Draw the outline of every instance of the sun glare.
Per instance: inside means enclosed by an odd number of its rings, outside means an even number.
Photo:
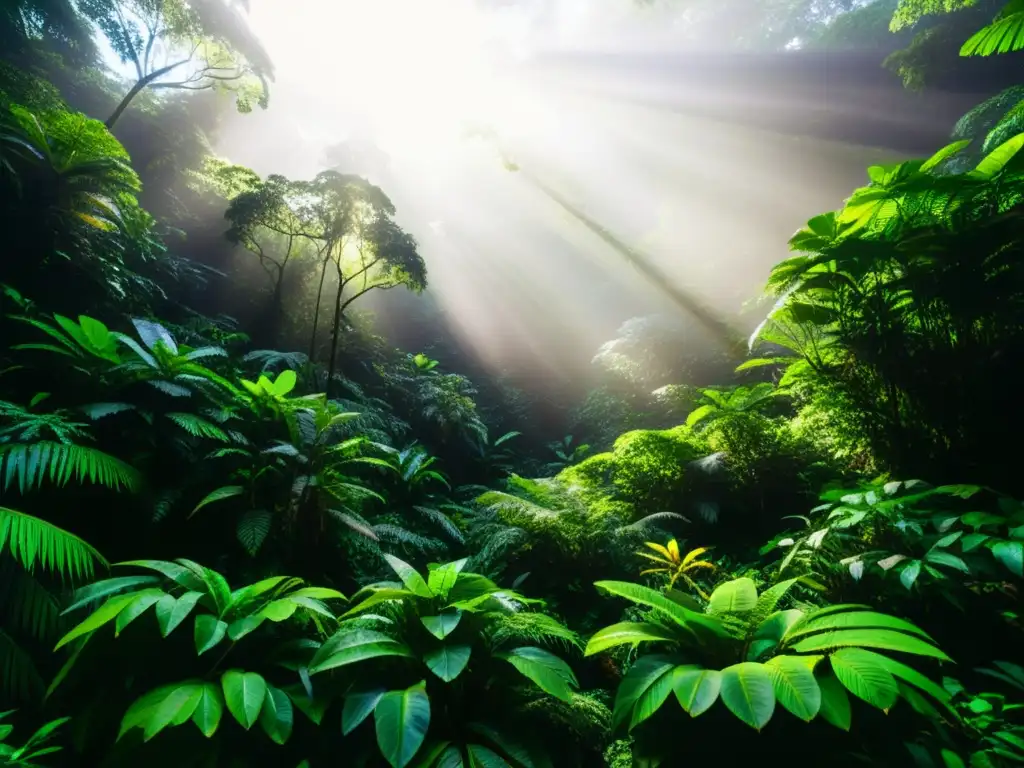
[[[419,0],[264,0],[253,5],[252,23],[290,87],[300,85],[326,113],[342,112],[363,132],[369,132],[381,147],[396,156],[420,154],[455,140],[465,123],[485,120],[499,100],[507,104],[507,94],[501,99],[493,69],[494,29],[489,20],[475,8],[473,0],[447,0],[442,3],[426,3]]]

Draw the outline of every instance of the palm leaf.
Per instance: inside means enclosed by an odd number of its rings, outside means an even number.
[[[42,486],[44,479],[63,487],[73,478],[80,483],[88,482],[102,485],[113,490],[136,491],[141,484],[141,478],[136,470],[121,460],[95,448],[71,444],[44,441],[30,444],[12,444],[0,445],[0,472],[3,490],[8,490],[17,481],[18,492],[23,493]]]
[[[47,571],[57,573],[63,578],[79,581],[91,580],[95,572],[95,563],[107,567],[108,563],[99,552],[83,540],[66,531],[36,517],[0,506],[0,553],[6,548],[14,559],[30,572],[38,566]]]

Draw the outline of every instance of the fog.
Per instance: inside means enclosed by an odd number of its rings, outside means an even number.
[[[757,313],[739,314],[758,295],[771,265],[786,256],[786,239],[809,218],[833,207],[865,180],[864,168],[941,147],[955,118],[975,99],[971,94],[910,94],[872,58],[792,52],[761,54],[714,51],[698,46],[699,13],[661,2],[645,8],[627,0],[445,0],[252,0],[252,23],[277,65],[270,109],[233,119],[219,137],[220,151],[260,172],[309,177],[344,155],[340,170],[364,173],[393,197],[400,222],[418,237],[431,274],[427,301],[436,301],[455,335],[486,364],[552,380],[580,378],[599,347],[629,317],[657,312],[687,314],[695,307],[721,324],[707,333],[747,332]],[[389,308],[410,300],[392,295],[376,302],[379,323],[399,344],[417,344],[416,327],[394,322]]]

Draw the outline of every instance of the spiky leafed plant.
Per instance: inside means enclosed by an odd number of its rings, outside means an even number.
[[[926,694],[942,707],[948,704],[949,694],[920,672],[887,654],[892,652],[944,661],[951,661],[930,636],[910,622],[857,605],[832,605],[808,611],[777,608],[798,579],[780,582],[759,595],[751,578],[741,578],[719,584],[702,611],[698,602],[670,598],[646,587],[624,582],[605,581],[594,584],[602,592],[623,598],[651,610],[642,622],[622,622],[602,629],[590,638],[585,653],[592,656],[618,646],[657,643],[664,653],[641,653],[624,678],[617,693],[614,710],[614,728],[634,731],[657,712],[673,692],[680,707],[692,717],[699,717],[719,700],[743,723],[760,731],[772,719],[777,703],[801,720],[810,721],[818,717],[846,731],[851,723],[850,693],[876,708],[888,711],[901,695],[908,698]]]
[[[569,702],[578,683],[572,671],[558,656],[540,645],[572,647],[578,643],[575,634],[547,615],[527,609],[542,602],[500,587],[482,575],[465,572],[466,560],[430,567],[426,578],[401,559],[384,556],[400,581],[370,585],[354,597],[355,605],[341,617],[341,629],[321,646],[309,665],[315,687],[338,670],[356,675],[354,684],[347,686],[341,724],[345,734],[353,733],[373,714],[376,727],[376,748],[393,768],[403,768],[414,760],[425,768],[464,764],[527,766],[537,765],[536,746],[523,725],[522,706],[544,694]]]
[[[665,575],[669,579],[667,589],[671,591],[680,578],[703,599],[708,600],[708,596],[690,574],[703,569],[714,572],[715,564],[699,558],[711,549],[707,547],[696,548],[683,555],[676,539],[670,539],[665,546],[654,542],[644,542],[645,546],[655,552],[657,556],[642,551],[636,553],[641,557],[658,564],[658,567],[642,570],[640,576],[657,573]]]
[[[0,725],[0,764],[20,768],[37,768],[42,764],[37,762],[40,758],[61,751],[62,747],[53,745],[51,741],[61,726],[68,722],[69,718],[60,718],[46,723],[35,731],[24,744],[19,747],[5,743],[14,730],[13,726],[6,724]],[[0,713],[0,721],[13,713]]]

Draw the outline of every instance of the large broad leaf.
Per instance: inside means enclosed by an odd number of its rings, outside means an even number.
[[[451,645],[443,644],[438,647],[432,649],[423,654],[423,661],[432,672],[445,682],[451,682],[464,670],[470,658],[471,652],[471,646],[464,644]]]
[[[294,714],[291,702],[287,695],[281,690],[267,684],[264,701],[259,714],[259,721],[263,730],[275,743],[283,745],[289,738],[293,729]]]
[[[629,725],[630,731],[655,714],[672,692],[675,679],[674,670],[670,670],[652,682],[637,698],[632,710]]]
[[[248,730],[256,722],[264,703],[267,690],[267,685],[263,677],[256,673],[234,669],[224,672],[221,680],[225,700],[228,710],[243,727]]]
[[[509,652],[496,654],[496,658],[504,659],[514,666],[518,671],[538,685],[544,691],[564,701],[568,701],[571,696],[571,689],[579,685],[572,671],[564,661],[550,652],[534,647],[526,646],[513,649]]]
[[[429,632],[437,638],[442,640],[448,636],[458,625],[463,615],[461,610],[457,609],[449,609],[436,616],[427,616],[421,617],[421,622]]]
[[[922,164],[919,170],[923,173],[929,172],[946,160],[958,154],[971,143],[971,139],[966,139],[949,144],[934,154]]]
[[[435,567],[429,570],[428,579],[428,586],[431,592],[441,598],[447,599],[451,590],[467,562],[468,558]]]
[[[479,744],[469,744],[467,747],[467,754],[469,758],[469,768],[511,768],[513,767],[494,751],[487,747]]]
[[[756,607],[758,599],[756,586],[751,579],[745,577],[720,584],[711,594],[709,602],[709,611],[713,613],[748,611]]]
[[[724,704],[741,720],[759,731],[773,716],[775,705],[775,694],[771,675],[763,665],[752,662],[743,662],[726,668],[722,672],[720,696]]]
[[[167,561],[147,560],[137,560],[135,561],[127,561],[114,564],[116,566],[127,566],[144,568],[156,571],[189,590],[205,591],[206,587],[202,578],[191,570],[177,563]]]
[[[227,499],[243,495],[246,490],[241,486],[224,486],[213,491],[201,500],[188,515],[189,518],[194,515],[203,508],[211,504]]]
[[[821,706],[818,714],[829,723],[845,731],[849,731],[852,719],[851,705],[846,690],[835,676],[830,672],[816,677],[821,693]]]
[[[62,611],[62,615],[69,613],[89,603],[131,588],[141,586],[152,586],[159,582],[159,577],[146,575],[140,576],[118,577],[104,580],[90,584],[75,591],[70,605]]]
[[[844,648],[831,655],[830,660],[833,673],[846,689],[859,698],[872,705],[887,712],[895,703],[898,697],[898,687],[891,673],[877,662],[877,655],[858,648]]]
[[[793,650],[802,653],[825,651],[835,648],[852,647],[864,647],[890,650],[936,658],[945,661],[952,661],[949,657],[939,649],[917,637],[891,630],[890,629],[853,629],[828,631],[808,636],[792,645]]]
[[[177,598],[172,595],[165,594],[156,604],[155,612],[162,636],[166,637],[185,620],[195,606],[199,599],[203,596],[201,592],[189,591]]]
[[[202,694],[192,715],[192,721],[207,738],[211,737],[216,731],[221,720],[224,704],[223,696],[220,689],[214,683],[204,683]]]
[[[804,615],[801,611],[794,609],[774,612],[758,625],[748,645],[747,660],[752,661],[757,661],[761,655],[776,648],[788,632]]]
[[[863,657],[872,659],[878,666],[886,670],[896,678],[927,693],[943,705],[951,709],[949,703],[951,699],[951,694],[916,670],[902,663],[881,654],[872,651],[861,649],[860,653]]]
[[[452,603],[462,603],[473,600],[500,590],[500,587],[491,580],[481,575],[472,573],[458,573],[454,584],[448,592],[448,600]]]
[[[681,707],[694,718],[709,709],[718,699],[721,687],[721,675],[720,671],[683,666],[675,669],[673,673],[673,689]]]
[[[399,577],[407,589],[415,595],[424,598],[432,598],[434,595],[427,583],[419,573],[409,564],[390,554],[385,554],[384,558]]]
[[[372,690],[353,693],[346,695],[342,713],[342,733],[347,736],[359,726],[374,710],[377,704],[387,691],[382,688]]]
[[[1003,541],[995,544],[992,548],[992,552],[996,559],[998,560],[1012,572],[1019,577],[1024,576],[1024,542],[1018,541]]]
[[[203,614],[195,617],[194,632],[194,638],[197,654],[201,655],[216,646],[226,636],[228,624],[214,616],[207,614]]]
[[[589,656],[623,644],[636,644],[647,641],[673,641],[677,639],[672,632],[658,625],[642,623],[623,622],[606,627],[600,630],[591,637],[587,644],[584,655]]]
[[[595,587],[610,594],[623,597],[641,605],[646,605],[671,618],[682,628],[689,631],[696,640],[701,641],[704,635],[710,634],[722,639],[730,638],[719,622],[712,618],[688,609],[669,599],[661,593],[649,588],[628,582],[606,581],[595,582]],[[698,634],[699,629],[703,634]]]
[[[325,642],[314,656],[309,666],[310,675],[369,659],[387,656],[396,656],[411,657],[413,654],[407,646],[384,634],[373,630],[344,628]]]
[[[838,629],[868,628],[891,629],[911,633],[931,641],[930,636],[911,622],[886,614],[870,611],[848,611],[823,615],[811,614],[785,634],[786,642],[820,631]]]
[[[151,691],[138,699],[131,705],[122,720],[119,738],[132,728],[138,727],[144,730],[144,740],[148,741],[169,725],[178,725],[188,720],[192,715],[201,697],[203,684],[195,681],[186,681],[168,685]]]
[[[771,675],[776,699],[786,709],[796,717],[809,722],[818,714],[821,706],[821,692],[813,672],[813,661],[822,657],[795,657],[782,655],[772,658],[765,665]]]
[[[430,703],[425,688],[425,683],[421,683],[403,691],[391,691],[382,696],[375,707],[374,714],[378,745],[384,757],[393,768],[404,768],[413,758],[423,743],[430,724]]]
[[[166,594],[162,589],[153,588],[143,590],[137,593],[134,600],[118,613],[115,624],[115,637],[120,635],[124,628],[160,600]]]
[[[618,729],[622,724],[631,722],[635,705],[647,690],[665,676],[671,677],[672,672],[678,665],[678,660],[663,655],[647,655],[639,658],[633,665],[621,681],[615,699],[613,710],[613,729]]]
[[[505,732],[482,723],[470,723],[466,726],[468,731],[480,736],[482,740],[498,748],[501,753],[508,756],[518,768],[550,768],[550,763],[545,760],[535,758],[529,749],[512,738]]]

